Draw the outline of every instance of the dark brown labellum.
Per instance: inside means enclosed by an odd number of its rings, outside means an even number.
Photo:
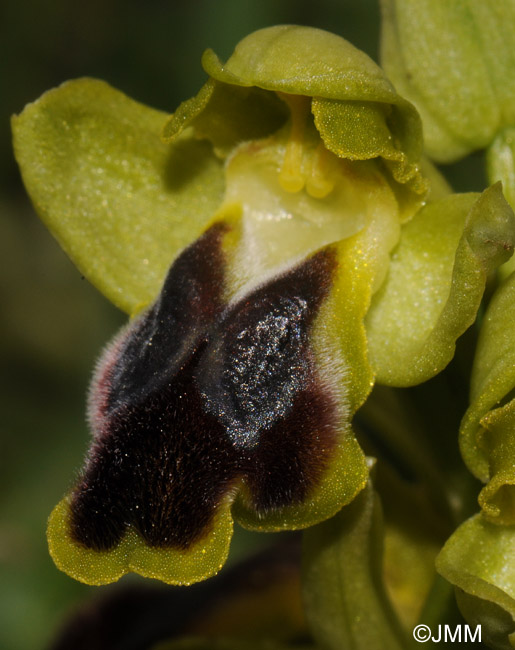
[[[219,225],[213,227],[182,253],[171,267],[158,300],[144,315],[133,321],[106,351],[92,389],[91,413],[94,441],[81,481],[73,493],[71,505],[71,535],[79,544],[98,550],[109,550],[119,542],[128,526],[134,527],[150,546],[186,548],[210,532],[217,505],[243,481],[248,488],[254,508],[263,513],[302,501],[318,484],[336,443],[337,415],[335,400],[320,380],[310,342],[315,317],[331,286],[337,258],[329,247],[255,289],[233,304],[223,304],[224,257],[221,246],[225,226]]]

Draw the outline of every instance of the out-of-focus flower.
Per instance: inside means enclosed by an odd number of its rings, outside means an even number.
[[[352,416],[365,400],[375,380],[408,387],[440,372],[453,356],[456,338],[474,321],[488,274],[513,252],[514,218],[497,185],[479,195],[450,196],[424,206],[427,184],[421,176],[421,125],[414,108],[397,94],[371,59],[338,37],[310,28],[284,26],[261,30],[243,40],[225,65],[209,50],[202,61],[211,78],[197,96],[181,105],[171,118],[136,103],[101,82],[81,79],[49,92],[14,119],[16,153],[28,189],[41,216],[82,270],[108,297],[135,317],[106,351],[93,383],[90,416],[95,441],[78,487],[55,508],[49,522],[49,544],[56,564],[75,578],[94,584],[110,582],[131,570],[172,583],[191,583],[214,574],[226,560],[234,519],[252,530],[300,529],[331,517],[367,485],[367,463],[351,429]]]
[[[441,574],[456,586],[458,604],[470,624],[481,624],[483,640],[495,648],[511,648],[515,646],[515,400],[513,394],[515,387],[515,274],[512,274],[497,290],[490,303],[482,323],[472,376],[470,406],[463,419],[460,439],[462,455],[471,472],[486,484],[479,496],[481,512],[461,525],[448,541],[439,555],[437,566]]]
[[[511,0],[466,0],[462,2],[449,2],[445,0],[382,0],[382,65],[398,91],[415,104],[423,120],[425,145],[429,155],[439,162],[451,162],[474,150],[487,147],[507,129],[515,127],[515,7]]]
[[[497,290],[483,319],[473,371],[471,389],[471,404],[463,420],[461,430],[461,450],[466,463],[474,475],[487,484],[480,494],[480,501],[484,515],[492,522],[511,526],[515,524],[515,400],[513,393],[515,386],[515,275],[511,275]]]
[[[386,71],[398,90],[415,104],[423,119],[426,151],[438,162],[452,162],[477,149],[487,148],[487,172],[491,182],[502,180],[507,201],[515,206],[515,5],[508,0],[495,1],[467,0],[459,3],[440,1],[382,0],[383,19],[382,36],[382,60]],[[512,394],[515,388],[515,277],[513,259],[503,266],[501,273],[504,282],[497,290],[482,321],[472,376],[470,405],[461,424],[460,441],[462,455],[470,471],[486,484],[478,496],[482,512],[464,522],[451,536],[438,556],[437,569],[456,589],[458,604],[470,625],[482,624],[482,641],[494,648],[515,648],[515,401]]]
[[[455,585],[458,605],[471,626],[480,624],[482,640],[491,648],[511,650],[515,645],[515,542],[513,526],[501,526],[490,523],[481,514],[477,514],[459,527],[446,543],[437,559],[437,570],[450,582]]]

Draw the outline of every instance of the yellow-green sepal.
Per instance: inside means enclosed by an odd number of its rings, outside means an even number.
[[[453,357],[457,338],[474,322],[483,294],[488,275],[512,255],[515,239],[515,220],[511,209],[503,197],[499,183],[480,194],[455,195],[428,205],[418,212],[412,221],[404,225],[398,247],[393,252],[388,275],[384,284],[374,298],[366,320],[370,357],[378,382],[394,386],[411,386],[425,381],[442,370]]]
[[[138,103],[101,81],[86,78],[68,82],[46,93],[13,119],[14,148],[24,182],[39,215],[83,274],[116,305],[131,314],[154,300],[172,260],[180,250],[200,235],[222,199],[224,185],[222,168],[209,143],[196,140],[191,133],[186,133],[171,146],[163,143],[160,137],[167,115]]]
[[[447,541],[436,560],[437,571],[452,584],[456,587],[458,605],[470,625],[480,624],[482,640],[490,647],[500,650],[509,650],[515,647],[515,526],[498,526],[487,521],[478,513],[462,524]]]
[[[233,526],[229,502],[221,503],[213,521],[212,530],[201,539],[186,550],[169,548],[155,548],[148,546],[135,530],[129,528],[119,543],[110,551],[98,551],[86,548],[73,540],[70,534],[70,497],[65,497],[54,509],[49,517],[47,533],[50,554],[57,567],[71,577],[81,582],[92,585],[102,585],[114,582],[129,572],[137,573],[145,577],[157,579],[169,584],[180,585],[188,585],[205,579],[214,575],[220,570],[227,559]]]
[[[210,76],[225,83],[249,87],[254,86],[283,93],[339,99],[381,101],[389,102],[396,99],[397,94],[379,66],[367,55],[339,36],[316,28],[292,25],[278,25],[256,31],[241,40],[226,63],[222,63],[212,50],[207,50],[203,56],[202,63],[205,70]]]

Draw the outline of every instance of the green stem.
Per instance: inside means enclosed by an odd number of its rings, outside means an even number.
[[[384,650],[407,650],[412,647],[411,639],[404,631],[385,592],[382,571],[382,513],[377,496],[370,484],[352,503],[331,519],[305,531],[303,550],[303,590],[307,616],[315,639],[321,648],[329,650],[369,650],[377,648]]]
[[[423,609],[419,618],[419,622],[428,626],[433,630],[436,630],[439,624],[449,623],[449,610],[456,611],[456,606],[453,585],[437,574],[432,588],[427,598]]]

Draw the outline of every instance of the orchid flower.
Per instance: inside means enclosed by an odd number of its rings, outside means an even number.
[[[181,104],[171,116],[139,104],[100,81],[80,78],[48,92],[13,119],[16,154],[27,189],[39,214],[84,275],[131,318],[105,350],[97,366],[88,401],[93,443],[76,486],[56,507],[49,518],[49,549],[58,568],[88,584],[108,584],[129,571],[175,584],[190,584],[219,572],[227,557],[234,521],[251,530],[268,531],[344,526],[342,551],[377,533],[375,499],[369,474],[375,460],[365,455],[351,423],[376,383],[389,387],[410,387],[436,376],[452,359],[457,338],[474,322],[489,275],[512,255],[515,234],[514,218],[498,183],[481,193],[453,194],[423,154],[421,121],[413,105],[403,99],[372,60],[341,38],[309,27],[281,26],[260,30],[241,41],[225,64],[209,49],[201,60],[209,78],[197,96]],[[321,593],[318,577],[329,573],[308,563],[308,583]],[[365,543],[366,555],[376,546]]]

